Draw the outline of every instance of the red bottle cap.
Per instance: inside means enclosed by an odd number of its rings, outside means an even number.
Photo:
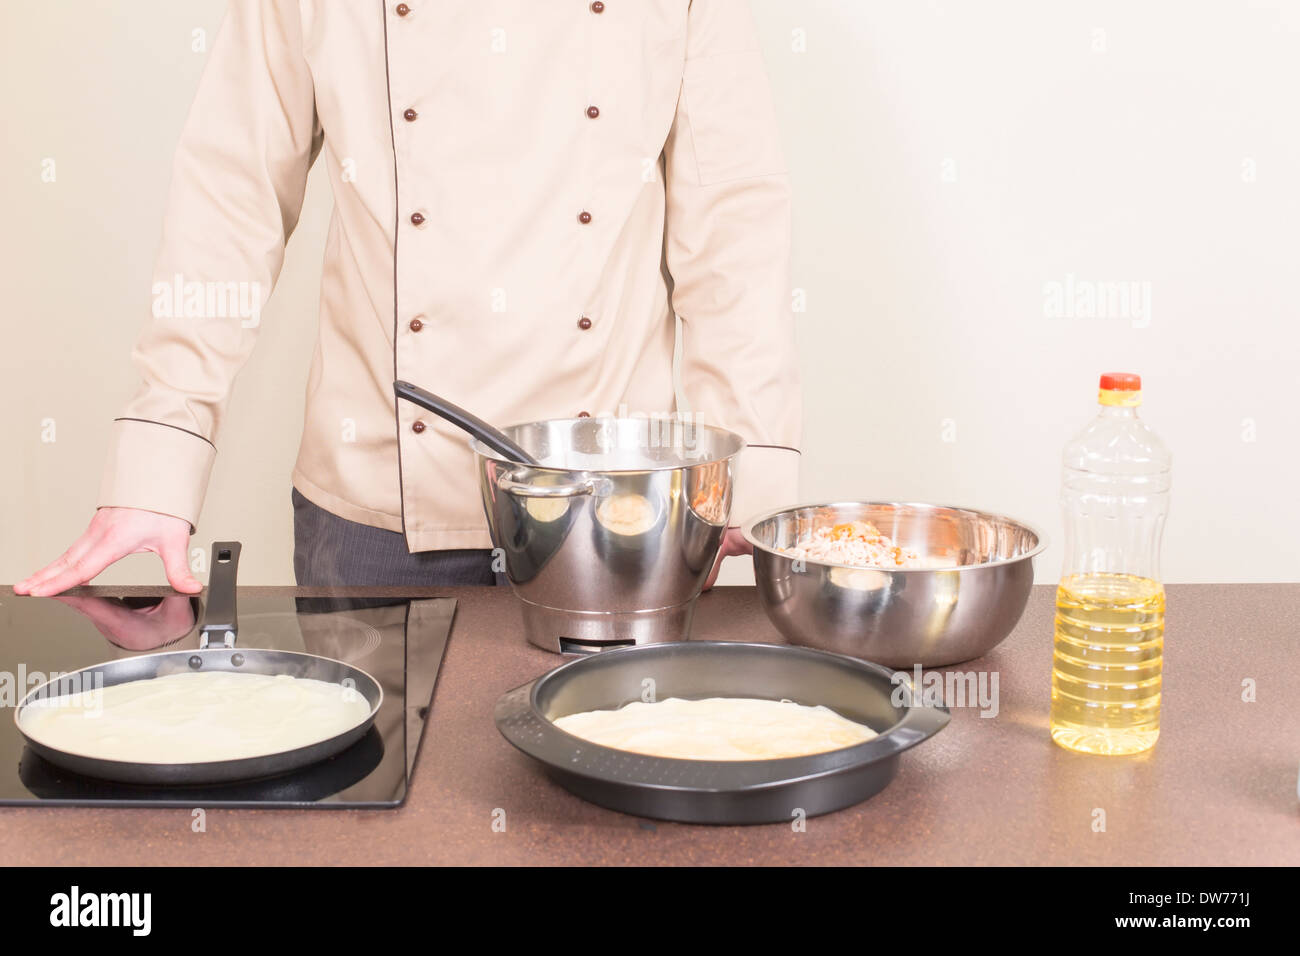
[[[1141,391],[1141,375],[1130,373],[1103,373],[1100,378],[1099,388],[1103,390],[1122,391]]]

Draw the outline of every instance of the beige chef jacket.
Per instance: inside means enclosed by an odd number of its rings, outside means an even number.
[[[681,391],[697,419],[738,432],[750,443],[740,461],[732,521],[795,502],[801,412],[788,275],[791,200],[766,75],[746,0],[232,0],[178,145],[154,286],[153,314],[133,354],[144,384],[116,422],[99,505],[149,509],[197,522],[232,381],[255,345],[262,304],[277,278],[313,161],[322,156],[334,193],[319,304],[319,334],[309,376],[304,433],[291,481],[306,498],[344,518],[404,533],[411,551],[490,546],[466,435],[407,402],[394,403],[393,379],[409,379],[499,425],[588,414],[649,415],[677,412],[673,373],[676,313],[682,320]]]

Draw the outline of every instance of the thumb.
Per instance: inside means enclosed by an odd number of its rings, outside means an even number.
[[[188,565],[188,535],[185,540],[169,542],[160,549],[159,554],[162,561],[167,579],[172,588],[182,593],[193,594],[202,591],[202,584],[193,576]]]

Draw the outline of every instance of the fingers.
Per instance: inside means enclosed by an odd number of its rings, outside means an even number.
[[[37,595],[35,590],[75,567],[100,543],[102,536],[98,529],[93,525],[84,533],[57,559],[14,586],[15,593],[22,595],[28,594],[39,596],[53,592],[43,592]]]
[[[158,550],[169,583],[173,589],[184,594],[194,594],[202,591],[202,584],[194,578],[188,565],[188,535],[182,540],[169,540]]]
[[[737,528],[729,528],[726,534],[727,542],[729,549],[727,553],[730,555],[753,555],[753,546],[745,537],[742,531]]]
[[[157,553],[161,558],[169,582],[174,589],[185,594],[195,594],[202,590],[202,585],[193,577],[187,564],[189,523],[182,519],[138,509],[120,508],[98,509],[86,532],[58,559],[15,586],[15,593],[42,597],[60,593],[69,588],[88,583],[109,565],[128,554],[147,551]]]
[[[739,531],[738,529],[728,528],[724,534],[718,554],[702,589],[709,590],[714,586],[718,577],[723,560],[730,556],[752,554],[752,547]]]
[[[108,566],[126,554],[106,538],[97,540],[81,553],[77,554],[76,544],[72,549],[37,576],[40,580],[30,586],[25,593],[38,597],[50,596],[79,585],[88,583]]]

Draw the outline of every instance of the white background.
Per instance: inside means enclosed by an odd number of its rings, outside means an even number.
[[[1174,449],[1174,499],[1164,547],[1167,581],[1297,581],[1300,341],[1295,290],[1300,248],[1299,4],[1279,2],[876,2],[872,0],[755,0],[796,195],[794,283],[807,303],[798,320],[807,393],[802,498],[918,499],[1008,512],[1061,537],[1057,501],[1060,447],[1094,414],[1097,373],[1134,370],[1145,378],[1146,418]],[[194,28],[216,29],[223,2],[6,3],[0,16],[0,67],[6,114],[0,170],[5,345],[0,353],[0,434],[6,458],[0,477],[0,580],[14,581],[57,555],[86,524],[94,504],[109,422],[134,386],[127,352],[149,308],[149,282],[172,150],[204,60],[189,48]],[[262,343],[238,383],[196,544],[232,537],[244,541],[244,583],[292,583],[289,471],[296,451],[330,194],[318,169],[277,291],[263,318]],[[1044,283],[1076,280],[1150,283],[1150,322],[1046,316]],[[155,558],[138,556],[103,574],[101,582],[162,582]],[[1054,580],[1061,556],[1054,547],[1038,563],[1039,581]],[[41,161],[56,158],[58,181],[41,183]],[[723,581],[745,581],[744,562],[733,562]],[[55,421],[57,441],[40,440],[45,420]]]

